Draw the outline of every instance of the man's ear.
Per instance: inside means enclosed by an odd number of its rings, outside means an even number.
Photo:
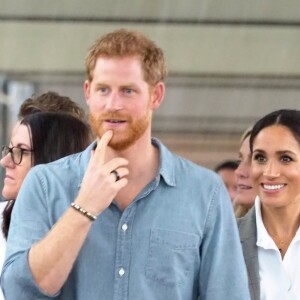
[[[158,82],[153,88],[152,86],[151,99],[151,106],[153,111],[155,111],[161,104],[164,98],[165,92],[165,86],[163,82]]]
[[[89,104],[90,94],[90,81],[86,80],[85,79],[84,86],[84,93],[87,104]]]

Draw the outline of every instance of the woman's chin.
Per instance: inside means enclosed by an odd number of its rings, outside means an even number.
[[[7,200],[9,200],[16,199],[17,195],[13,190],[12,192],[10,188],[9,190],[4,187],[2,191],[2,197]]]

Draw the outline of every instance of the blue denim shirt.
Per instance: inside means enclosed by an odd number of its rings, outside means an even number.
[[[207,170],[173,154],[157,140],[153,139],[153,144],[160,149],[160,167],[156,178],[144,188],[132,203],[122,212],[114,202],[94,222],[70,274],[65,284],[58,294],[51,297],[43,293],[37,286],[32,276],[28,263],[28,253],[32,244],[42,239],[68,208],[78,193],[94,143],[81,153],[70,156],[49,164],[34,167],[25,180],[14,208],[8,241],[6,260],[1,279],[6,299],[11,300],[55,299],[78,300],[195,300],[246,300],[250,299],[249,295],[246,271],[236,224],[229,196],[222,182],[214,172]]]

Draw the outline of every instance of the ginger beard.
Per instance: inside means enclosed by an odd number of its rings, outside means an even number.
[[[144,133],[148,127],[150,122],[151,116],[151,111],[149,107],[146,112],[141,118],[134,120],[131,116],[118,113],[118,112],[103,114],[98,117],[94,116],[91,111],[89,116],[91,127],[93,131],[97,137],[101,138],[104,133],[109,130],[109,129],[105,123],[106,120],[113,119],[122,120],[126,120],[127,125],[127,129],[113,130],[113,136],[108,145],[116,151],[121,151],[125,150],[135,143]]]

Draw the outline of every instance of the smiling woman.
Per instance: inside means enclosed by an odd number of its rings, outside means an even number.
[[[265,116],[254,125],[250,138],[251,164],[253,187],[257,194],[255,205],[244,217],[238,220],[241,239],[251,284],[252,299],[298,299],[300,292],[300,184],[300,110],[279,110]]]
[[[250,150],[249,141],[252,129],[253,128],[248,128],[243,134],[241,139],[241,143],[238,155],[238,166],[235,171],[237,188],[236,195],[233,201],[235,213],[236,217],[241,217],[245,215],[253,205],[255,200],[256,192],[253,188],[251,170],[251,154]]]

